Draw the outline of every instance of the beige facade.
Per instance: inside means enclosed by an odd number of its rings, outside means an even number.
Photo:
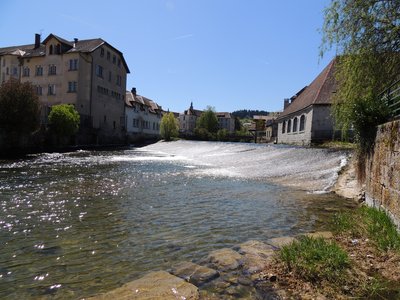
[[[42,121],[45,125],[51,106],[64,103],[73,104],[81,116],[81,128],[91,130],[99,143],[117,142],[122,139],[125,131],[125,101],[126,77],[129,70],[122,53],[101,39],[67,41],[51,34],[41,43],[36,34],[35,44],[4,48],[0,48],[1,83],[13,77],[23,82],[31,82],[36,90],[42,105]]]
[[[226,112],[220,112],[215,114],[218,120],[219,125],[219,129],[226,129],[229,133],[233,133],[235,130],[235,120],[230,113]]]

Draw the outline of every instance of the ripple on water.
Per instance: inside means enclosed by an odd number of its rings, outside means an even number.
[[[282,235],[301,233],[317,226],[322,228],[333,211],[347,205],[343,200],[330,194],[322,195],[308,194],[269,183],[270,178],[285,178],[294,182],[328,180],[340,164],[343,154],[286,147],[270,147],[240,144],[178,142],[157,144],[137,150],[101,152],[86,151],[70,153],[41,154],[22,160],[0,163],[0,236],[3,248],[0,252],[0,298],[38,298],[67,299],[84,297],[112,289],[151,270],[165,269],[182,260],[198,261],[212,250],[227,247],[252,239],[264,240]],[[318,161],[318,166],[306,169]],[[297,166],[292,165],[295,159],[299,160]]]

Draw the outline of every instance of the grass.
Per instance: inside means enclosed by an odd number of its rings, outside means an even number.
[[[393,250],[400,251],[400,235],[397,231],[396,227],[392,221],[384,211],[375,208],[364,206],[362,206],[353,213],[342,213],[335,215],[333,222],[334,231],[338,233],[348,233],[354,237],[366,236],[374,242],[379,250],[386,251]]]
[[[303,236],[298,239],[287,246],[283,246],[280,252],[279,257],[289,270],[292,271],[302,278],[313,282],[326,280],[330,282],[334,282],[344,277],[344,270],[349,267],[349,259],[347,253],[342,250],[334,241],[327,241],[322,238],[315,238]]]

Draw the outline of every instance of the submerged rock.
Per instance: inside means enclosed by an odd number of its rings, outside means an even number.
[[[220,271],[226,271],[238,269],[243,263],[243,257],[237,252],[231,249],[225,248],[217,250],[213,251],[212,251],[204,261],[204,263],[208,264],[214,267]]]
[[[197,286],[201,285],[214,279],[219,276],[219,272],[213,269],[190,262],[182,262],[172,268],[171,272],[172,274],[181,278]]]
[[[240,254],[244,256],[243,269],[247,272],[251,274],[253,273],[262,271],[271,260],[275,252],[273,246],[264,243],[256,240],[250,240],[235,247]]]
[[[148,300],[152,299],[157,300],[174,300],[178,299],[183,300],[199,300],[199,293],[197,287],[192,284],[185,281],[164,271],[158,271],[156,272],[152,272],[137,280],[125,284],[121,287],[104,294],[90,298],[93,300],[103,300],[110,299],[114,300],[118,299],[131,300],[129,299],[142,300]]]

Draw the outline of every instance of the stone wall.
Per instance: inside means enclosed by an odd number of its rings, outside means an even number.
[[[400,230],[400,121],[395,121],[379,126],[372,154],[368,158],[366,164],[366,201],[369,205],[383,208],[390,216]]]

